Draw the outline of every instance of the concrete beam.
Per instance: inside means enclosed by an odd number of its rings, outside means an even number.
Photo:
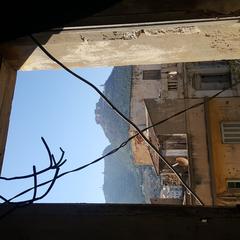
[[[38,34],[36,36],[52,54],[69,67],[106,66],[153,64],[183,62],[206,61],[229,59],[236,59],[240,58],[240,25],[239,20],[222,21],[181,23],[173,23],[153,25],[149,25],[115,28],[91,29],[67,29],[58,33],[51,32]],[[15,68],[25,70],[42,70],[56,68],[58,67],[35,46],[29,38],[24,38],[17,41],[0,46],[0,51]]]
[[[4,155],[5,146],[7,138],[8,129],[12,103],[13,96],[15,87],[16,75],[16,70],[15,70],[8,64],[6,60],[0,57],[0,173],[2,167]]]
[[[181,239],[190,240],[194,239],[198,240],[202,239],[209,240],[216,239],[220,240],[231,239],[238,239],[239,233],[239,225],[240,213],[239,208],[218,208],[196,207],[188,207],[160,205],[142,205],[128,204],[124,205],[108,204],[35,204],[24,208],[19,208],[10,214],[0,220],[0,230],[2,238],[13,239],[26,239],[30,240],[51,239],[121,239],[148,239],[177,240]],[[0,216],[10,208],[5,207],[0,207]]]

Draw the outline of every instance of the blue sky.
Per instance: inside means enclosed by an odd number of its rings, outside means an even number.
[[[7,177],[32,173],[32,166],[36,165],[38,171],[48,166],[48,156],[41,140],[42,135],[45,139],[58,160],[61,153],[58,147],[62,147],[65,152],[65,156],[68,160],[62,170],[69,170],[89,162],[102,155],[102,152],[109,143],[104,134],[101,126],[96,124],[94,110],[99,97],[94,91],[67,73],[63,70],[52,70],[48,71],[40,71],[18,72],[17,80],[12,109],[7,143],[5,153],[2,175]],[[40,202],[104,202],[104,196],[102,191],[103,179],[103,161],[78,172],[69,175],[58,180],[50,193]],[[112,68],[89,68],[75,69],[75,71],[95,84],[101,89],[101,85],[106,81],[111,72]],[[0,181],[1,194],[8,198],[33,185],[33,179],[21,180],[8,182]],[[51,174],[45,173],[43,176],[39,177],[39,182],[51,178]],[[31,193],[25,197],[31,197]],[[44,191],[44,188],[39,192]]]

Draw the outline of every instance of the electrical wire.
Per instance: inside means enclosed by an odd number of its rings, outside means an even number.
[[[57,179],[69,174],[79,171],[87,167],[96,163],[110,155],[113,154],[125,146],[130,141],[138,135],[140,134],[138,133],[129,138],[118,146],[118,147],[112,150],[104,155],[93,161],[89,163],[69,171],[63,172],[65,173],[58,174],[60,167],[66,162],[66,158],[63,162],[64,152],[60,147],[62,154],[58,162],[55,161],[55,157],[51,152],[44,138],[41,138],[47,151],[49,158],[50,163],[48,167],[42,170],[37,172],[35,167],[33,165],[33,174],[26,175],[8,178],[6,177],[0,177],[1,180],[13,180],[24,179],[34,177],[34,187],[28,189],[20,193],[8,200],[1,195],[0,198],[6,203],[21,204],[26,203],[31,203],[40,199],[47,195],[50,190]],[[146,131],[151,128],[161,124],[179,115],[192,109],[207,103],[208,102],[219,95],[223,92],[238,85],[239,81],[229,87],[222,90],[210,97],[206,99],[202,102],[195,104],[187,108],[172,115],[141,130],[142,133]],[[57,173],[53,180],[49,180],[43,183],[37,185],[36,180],[37,175],[39,175],[43,173],[56,168],[58,168]],[[20,196],[32,190],[34,190],[34,195],[32,200],[23,201],[19,202],[10,202]],[[51,186],[43,196],[36,198],[36,192],[37,188],[45,185],[51,182]]]
[[[168,117],[145,128],[140,131],[144,132],[149,129],[162,124],[163,123],[186,112],[190,110],[198,107],[207,103],[225,91],[237,86],[240,82],[240,80],[229,87],[222,90],[210,97],[199,103],[193,105]],[[60,178],[66,175],[82,170],[92,165],[113,154],[119,150],[124,147],[133,139],[137,136],[138,136],[138,132],[137,134],[133,135],[123,142],[117,147],[95,160],[89,163],[69,171],[67,171],[58,175],[56,179]],[[16,195],[7,201],[11,201],[18,197],[19,197],[32,190],[34,188],[30,188]],[[43,186],[51,182],[53,180],[49,180],[38,185],[36,186],[39,187]],[[46,146],[50,156],[51,156],[50,150],[45,141]],[[13,178],[9,178],[10,180],[14,180],[14,176]],[[19,178],[21,177],[16,177]]]
[[[138,130],[136,134],[130,137],[116,148],[95,160],[89,163],[69,171],[64,172],[59,175],[60,168],[67,160],[63,160],[65,152],[60,148],[62,153],[59,161],[56,162],[55,158],[43,137],[41,138],[47,151],[49,158],[49,166],[42,170],[37,172],[35,166],[33,166],[33,173],[26,175],[7,178],[8,177],[0,177],[0,180],[7,180],[5,181],[24,179],[34,177],[34,186],[16,195],[10,199],[7,199],[0,195],[0,197],[4,202],[14,206],[4,214],[0,216],[0,220],[1,219],[9,214],[19,207],[23,207],[43,198],[50,192],[56,181],[58,179],[66,175],[79,171],[96,163],[110,155],[113,154],[122,148],[127,145],[127,143],[140,134],[141,136],[145,136],[142,134],[149,129],[161,124],[192,109],[207,103],[225,91],[229,89],[237,86],[240,82],[238,80],[237,82],[226,88],[218,92],[212,96],[199,103],[193,105],[166,118],[147,127],[141,130],[137,128],[134,129]],[[76,77],[80,79],[91,87],[95,89],[100,95],[112,108],[116,112],[127,122],[134,127],[136,125],[127,118],[104,96],[100,90],[88,81],[80,76],[79,76],[66,67],[52,56],[47,50],[42,47],[39,42],[39,46],[52,60],[56,60],[59,65]],[[37,176],[53,169],[55,170],[55,173],[53,179],[47,181],[39,184],[37,184]],[[33,190],[33,195],[31,199],[24,201],[11,202],[16,198],[32,190]],[[37,198],[37,189],[42,186],[46,185],[46,184],[50,183],[50,185],[47,189],[44,194]],[[196,194],[190,189],[190,193],[197,199],[202,206],[203,204]],[[157,151],[158,154],[161,160],[165,162],[161,157],[160,153]],[[189,187],[183,184],[188,191]],[[179,176],[177,172],[173,171],[177,176]],[[148,145],[152,148],[151,144]],[[143,137],[144,141],[146,139]],[[148,143],[150,141],[145,141]]]
[[[84,78],[74,72],[67,67],[61,62],[57,59],[44,48],[37,39],[30,35],[30,37],[35,44],[53,61],[56,63],[72,75],[80,80],[89,86],[98,93],[111,108],[124,120],[134,128],[137,132],[144,140],[148,145],[159,157],[177,177],[182,184],[191,195],[198,201],[200,205],[204,205],[200,198],[196,195],[192,189],[187,185],[181,176],[164,157],[158,150],[148,139],[141,131],[135,123],[134,123],[123,114],[119,109],[115,107],[112,103],[96,86]]]

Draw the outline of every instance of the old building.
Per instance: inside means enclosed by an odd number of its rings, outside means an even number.
[[[240,169],[239,156],[240,150],[239,146],[240,140],[240,86],[235,84],[239,80],[238,61],[218,61],[214,62],[203,62],[134,66],[133,71],[131,110],[131,120],[137,123],[139,127],[143,129],[170,117],[170,119],[145,131],[146,135],[166,159],[176,168],[198,195],[205,205],[225,205],[229,206],[239,204],[240,188]],[[134,163],[139,164],[153,164],[157,173],[164,176],[173,174],[158,157],[139,137],[132,140],[132,147],[134,154]],[[206,102],[172,118],[171,115],[204,101]],[[176,159],[180,157],[188,162],[182,168]],[[228,88],[227,90],[209,101],[207,99],[222,90]],[[171,184],[170,180],[165,185],[180,187],[180,183]],[[197,204],[194,200],[187,195],[190,204]],[[137,133],[130,128],[130,136]],[[172,196],[168,192],[169,198],[177,198]],[[161,198],[167,195],[163,194]]]
[[[151,64],[229,59],[238,59],[240,55],[239,34],[239,18],[240,2],[236,0],[188,0],[178,1],[172,0],[150,1],[122,0],[119,4],[104,10],[103,3],[98,3],[103,11],[88,17],[88,13],[96,12],[96,6],[89,2],[90,9],[69,4],[62,4],[63,10],[59,11],[60,4],[50,7],[43,4],[25,5],[21,2],[1,7],[9,14],[10,8],[13,21],[1,14],[2,31],[1,40],[14,39],[18,36],[23,36],[27,33],[35,33],[45,29],[49,31],[37,35],[38,39],[48,50],[68,67],[145,64]],[[64,204],[37,204],[24,208],[20,208],[1,222],[0,227],[2,237],[8,239],[73,239],[77,236],[89,239],[103,238],[108,239],[157,239],[161,234],[161,239],[237,239],[240,214],[238,208],[221,208],[181,207],[145,205],[102,205],[76,204],[72,205]],[[12,99],[15,81],[16,71],[21,70],[49,69],[58,67],[43,54],[29,38],[26,37],[15,41],[0,45],[0,83],[1,87],[0,136],[0,161],[2,166]],[[204,174],[205,165],[209,166],[208,162],[205,157],[203,161],[194,161],[199,164],[198,175]],[[205,186],[203,181],[195,187],[199,195],[201,189],[209,185],[209,181],[205,180]],[[200,135],[210,131],[203,131],[196,129],[199,135],[195,135],[195,139],[205,139]],[[219,110],[217,114],[212,113],[213,117],[219,116],[211,124],[223,117]],[[1,214],[8,210],[5,205],[1,205]],[[71,19],[76,19],[74,23],[66,25]],[[225,171],[227,167],[213,170]],[[212,157],[223,156],[221,152]],[[226,149],[234,145],[225,144]],[[225,162],[229,152],[221,161]],[[228,105],[216,108],[222,110]],[[229,186],[237,186],[232,181]],[[199,123],[203,125],[203,120],[198,119]],[[217,139],[222,136],[218,132]],[[206,180],[209,173],[205,172]],[[214,108],[218,105],[212,102]],[[201,99],[190,99],[198,101]],[[210,136],[209,140],[214,141]]]

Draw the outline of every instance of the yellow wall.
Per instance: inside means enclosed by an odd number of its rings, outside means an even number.
[[[221,129],[220,125],[221,121],[240,121],[240,98],[236,97],[233,98],[221,98],[215,99],[210,101],[208,105],[209,109],[208,113],[209,115],[209,126],[211,130],[211,139],[212,151],[211,149],[213,168],[213,173],[215,184],[215,189],[216,199],[215,204],[220,205],[229,205],[236,204],[236,200],[239,198],[235,198],[238,194],[229,193],[227,190],[227,186],[226,179],[233,179],[237,178],[240,179],[240,144],[222,144]],[[233,201],[228,200],[227,196],[232,198]]]

